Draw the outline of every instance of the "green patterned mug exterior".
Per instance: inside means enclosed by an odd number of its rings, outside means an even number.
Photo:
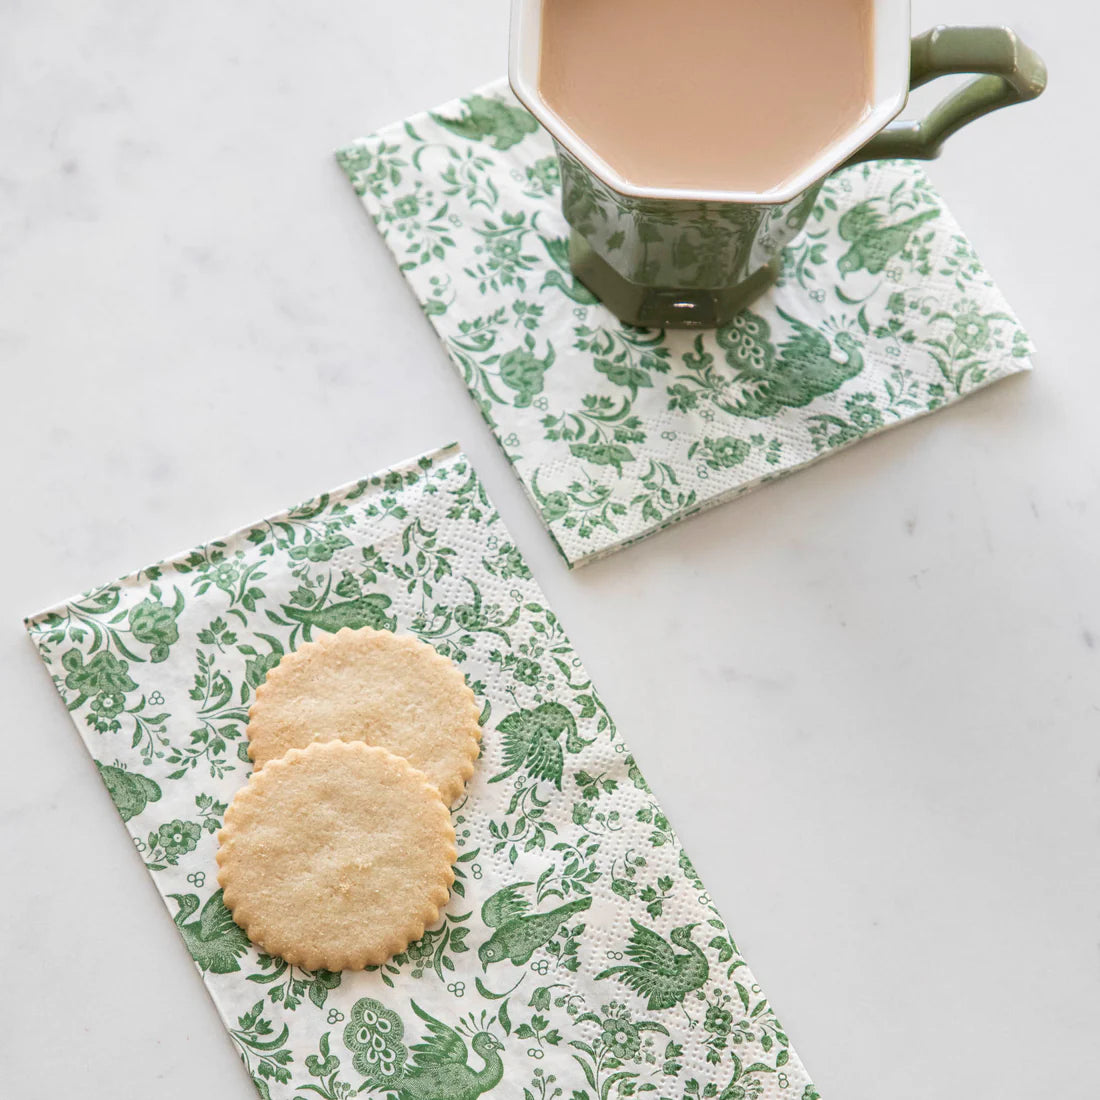
[[[561,167],[563,212],[571,228],[570,261],[573,273],[624,322],[642,327],[712,327],[725,323],[772,284],[778,272],[781,252],[804,228],[824,180],[834,170],[869,160],[888,158],[934,159],[951,133],[984,114],[1037,97],[1047,85],[1044,62],[1005,27],[938,27],[908,41],[908,6],[880,1],[876,7],[876,99],[864,122],[825,151],[797,178],[766,194],[695,192],[640,187],[624,180],[584,140],[553,114],[539,95],[537,85],[538,51],[542,0],[513,0],[510,79],[514,92],[553,136]],[[922,121],[895,122],[911,90],[944,74],[981,74],[938,104]]]

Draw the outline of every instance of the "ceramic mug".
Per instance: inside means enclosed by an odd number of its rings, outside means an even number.
[[[1047,82],[1043,61],[1007,27],[938,27],[909,40],[909,4],[898,0],[875,0],[873,99],[868,116],[782,187],[762,194],[637,186],[626,181],[592,147],[549,108],[538,88],[542,0],[512,0],[509,78],[515,94],[552,136],[560,159],[563,213],[571,228],[570,259],[573,273],[624,322],[645,327],[708,327],[723,324],[776,280],[783,250],[805,225],[826,176],[838,169],[866,161],[888,158],[934,159],[949,136],[981,115],[1039,96]],[[905,105],[910,91],[941,75],[982,74],[945,98],[921,122],[894,121]]]

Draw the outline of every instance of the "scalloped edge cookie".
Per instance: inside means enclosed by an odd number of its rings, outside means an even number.
[[[333,634],[323,634],[284,657],[257,690],[247,728],[249,756],[259,770],[291,749],[334,739],[363,741],[403,757],[435,783],[446,806],[456,802],[473,773],[481,736],[477,701],[457,665],[414,636],[363,628],[345,628]]]
[[[254,774],[226,811],[217,854],[224,903],[252,942],[263,951],[308,970],[359,969],[384,962],[416,940],[442,916],[454,880],[455,836],[449,813],[433,785],[404,759],[361,742],[333,740],[293,750]]]

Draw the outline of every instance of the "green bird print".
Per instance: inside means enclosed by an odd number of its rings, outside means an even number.
[[[569,247],[568,238],[555,238],[539,237],[549,257],[559,269],[548,272],[540,288],[553,287],[560,291],[573,301],[581,305],[589,305],[597,303],[599,299],[572,275],[569,257]]]
[[[878,199],[868,199],[856,204],[844,213],[839,220],[838,227],[841,238],[851,243],[851,248],[838,260],[838,269],[843,276],[863,268],[872,274],[880,274],[892,258],[904,249],[914,231],[926,222],[939,216],[939,210],[925,210],[897,224],[884,224],[884,217],[873,208]]]
[[[248,935],[234,922],[231,914],[222,901],[223,892],[219,888],[206,902],[197,921],[185,923],[199,908],[199,898],[193,894],[182,895],[174,894],[168,895],[179,906],[174,920],[192,956],[201,970],[221,974],[232,972],[241,969],[237,959],[247,951],[249,944]]]
[[[154,781],[140,774],[131,772],[119,766],[105,765],[96,762],[96,766],[123,820],[128,821],[142,812],[149,802],[159,801],[162,795],[159,785]]]
[[[353,600],[324,605],[324,597],[312,608],[305,609],[291,606],[282,606],[282,612],[289,619],[304,624],[303,639],[310,641],[312,629],[316,628],[325,632],[335,632],[345,627],[355,629],[370,627],[379,630],[396,630],[397,622],[396,617],[385,613],[392,603],[391,597],[381,594],[368,594]]]
[[[580,752],[589,742],[580,737],[573,714],[563,705],[554,701],[540,705],[532,710],[520,710],[504,717],[497,726],[497,730],[502,736],[504,770],[491,778],[489,782],[498,782],[511,776],[522,766],[532,778],[550,780],[560,790],[564,764],[564,753],[559,740],[562,734],[566,735],[566,749],[572,753]]]
[[[401,1100],[475,1100],[495,1088],[503,1078],[502,1043],[491,1032],[483,1030],[474,1033],[470,1045],[483,1064],[479,1070],[468,1065],[469,1051],[461,1035],[410,1001],[413,1011],[426,1023],[428,1035],[419,1043],[408,1049],[403,1042],[404,1026],[398,1014],[372,998],[361,998],[352,1008],[349,1021],[344,1030],[344,1044],[353,1055],[353,1065],[365,1079],[364,1089],[393,1094]]]
[[[461,118],[448,118],[435,113],[431,116],[435,122],[458,136],[474,141],[489,139],[493,148],[503,151],[510,148],[538,129],[538,123],[527,111],[499,100],[473,94],[462,101],[466,111]]]
[[[709,963],[704,953],[693,941],[691,935],[694,924],[679,927],[672,930],[669,937],[671,944],[656,933],[632,919],[633,932],[624,951],[632,963],[609,968],[596,975],[597,980],[615,978],[646,999],[649,1011],[681,1005],[688,994],[700,988],[709,978]],[[676,947],[683,948],[682,954],[675,952]]]
[[[778,314],[793,328],[793,335],[776,349],[771,340],[770,325],[763,318],[746,309],[716,333],[717,343],[725,350],[727,362],[736,372],[732,381],[745,387],[735,401],[720,397],[713,402],[720,408],[735,415],[750,418],[771,417],[785,407],[804,407],[819,396],[832,392],[862,371],[864,363],[858,340],[848,332],[839,332],[834,340],[844,359],[833,359],[833,346],[823,333],[778,309]]]
[[[590,908],[592,899],[588,895],[543,913],[529,913],[530,905],[520,894],[521,889],[531,886],[532,882],[520,882],[503,888],[492,895],[483,905],[481,913],[483,923],[494,930],[489,939],[478,948],[478,955],[485,970],[489,964],[507,959],[517,966],[525,965],[536,951],[551,940],[563,924],[573,916]]]

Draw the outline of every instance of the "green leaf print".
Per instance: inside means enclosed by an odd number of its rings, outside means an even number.
[[[275,1003],[280,1003],[289,1011],[295,1010],[306,996],[318,1008],[324,1007],[330,991],[340,986],[342,973],[324,970],[308,971],[291,966],[281,959],[261,953],[258,958],[258,964],[263,972],[250,975],[248,981],[268,985],[267,996]]]
[[[285,1023],[279,1032],[275,1035],[273,1024],[263,1016],[264,1004],[261,999],[247,1012],[238,1018],[238,1027],[228,1029],[247,1070],[252,1077],[262,1097],[269,1098],[271,1094],[269,1082],[288,1085],[292,1076],[287,1068],[293,1061],[293,1054],[285,1045],[289,1038],[289,1028]]]

